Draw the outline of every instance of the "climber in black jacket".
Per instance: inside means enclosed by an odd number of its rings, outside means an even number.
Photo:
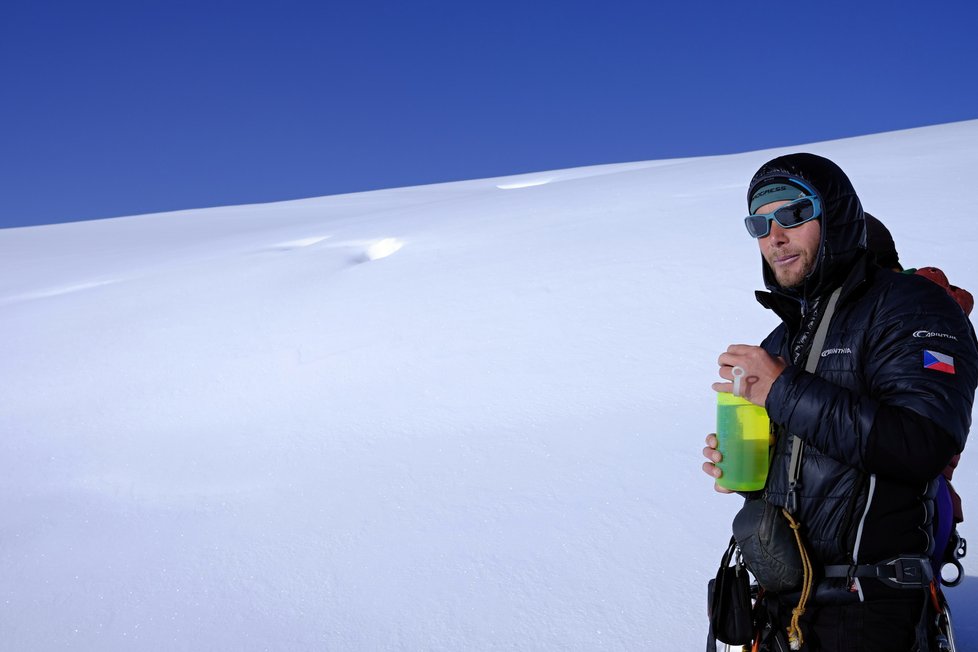
[[[714,391],[731,392],[734,365],[746,369],[748,400],[767,409],[775,435],[772,462],[762,499],[790,511],[800,524],[804,543],[813,565],[815,586],[800,621],[805,650],[915,650],[920,643],[920,625],[930,567],[915,570],[933,551],[933,502],[937,476],[966,443],[978,376],[978,345],[970,321],[945,291],[927,279],[879,268],[866,253],[866,228],[862,206],[847,175],[832,161],[810,154],[794,154],[770,160],[754,176],[748,189],[748,231],[759,243],[766,292],[757,292],[759,303],[775,312],[783,322],[758,346],[732,345],[719,358],[721,382],[713,384]],[[772,631],[760,649],[778,649],[798,601],[798,593],[762,597]],[[841,290],[813,374],[804,369],[819,321],[836,289]],[[703,470],[715,479],[721,474],[715,435],[708,436]],[[793,487],[789,466],[793,439],[799,439],[800,472]],[[903,559],[895,578],[893,558]]]

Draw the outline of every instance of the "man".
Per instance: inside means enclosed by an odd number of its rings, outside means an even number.
[[[978,375],[978,345],[970,323],[948,294],[926,279],[879,268],[866,253],[866,227],[862,206],[846,174],[831,161],[811,154],[793,154],[768,161],[754,176],[748,189],[748,232],[758,241],[767,293],[757,292],[760,303],[780,316],[782,323],[758,346],[732,344],[719,358],[721,382],[712,384],[715,391],[730,393],[735,365],[747,371],[746,399],[767,409],[775,435],[771,466],[762,499],[775,506],[787,508],[797,521],[814,573],[814,586],[806,607],[796,594],[762,596],[760,607],[770,627],[759,649],[786,650],[787,629],[801,630],[801,650],[912,651],[927,645],[922,622],[929,576],[935,478],[966,442]],[[839,294],[823,344],[814,353],[817,364],[814,373],[804,370],[819,323],[835,290]],[[714,479],[721,476],[715,435],[708,436],[703,470]],[[797,444],[798,474],[790,469],[793,441]]]

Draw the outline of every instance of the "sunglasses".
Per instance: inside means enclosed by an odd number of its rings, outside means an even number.
[[[750,215],[745,218],[745,224],[749,234],[754,238],[759,239],[769,235],[772,220],[776,221],[782,228],[788,229],[796,227],[821,216],[821,203],[812,190],[811,195],[802,197],[780,207],[771,213]],[[799,184],[807,189],[807,185]]]

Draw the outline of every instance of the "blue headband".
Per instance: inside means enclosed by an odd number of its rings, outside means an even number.
[[[749,213],[754,214],[759,207],[777,201],[791,201],[809,195],[809,191],[787,180],[777,180],[777,181],[760,186],[753,194],[750,200],[749,207]]]

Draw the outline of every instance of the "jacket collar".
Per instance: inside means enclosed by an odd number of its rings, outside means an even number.
[[[794,294],[776,291],[755,291],[755,297],[762,306],[775,312],[785,324],[794,329],[800,324],[802,315],[806,311],[801,298]],[[855,295],[872,276],[876,267],[873,263],[871,257],[864,253],[857,257],[849,272],[842,282],[842,290],[839,300],[839,305],[846,303],[847,299]],[[835,287],[825,288],[821,296],[827,296]]]

